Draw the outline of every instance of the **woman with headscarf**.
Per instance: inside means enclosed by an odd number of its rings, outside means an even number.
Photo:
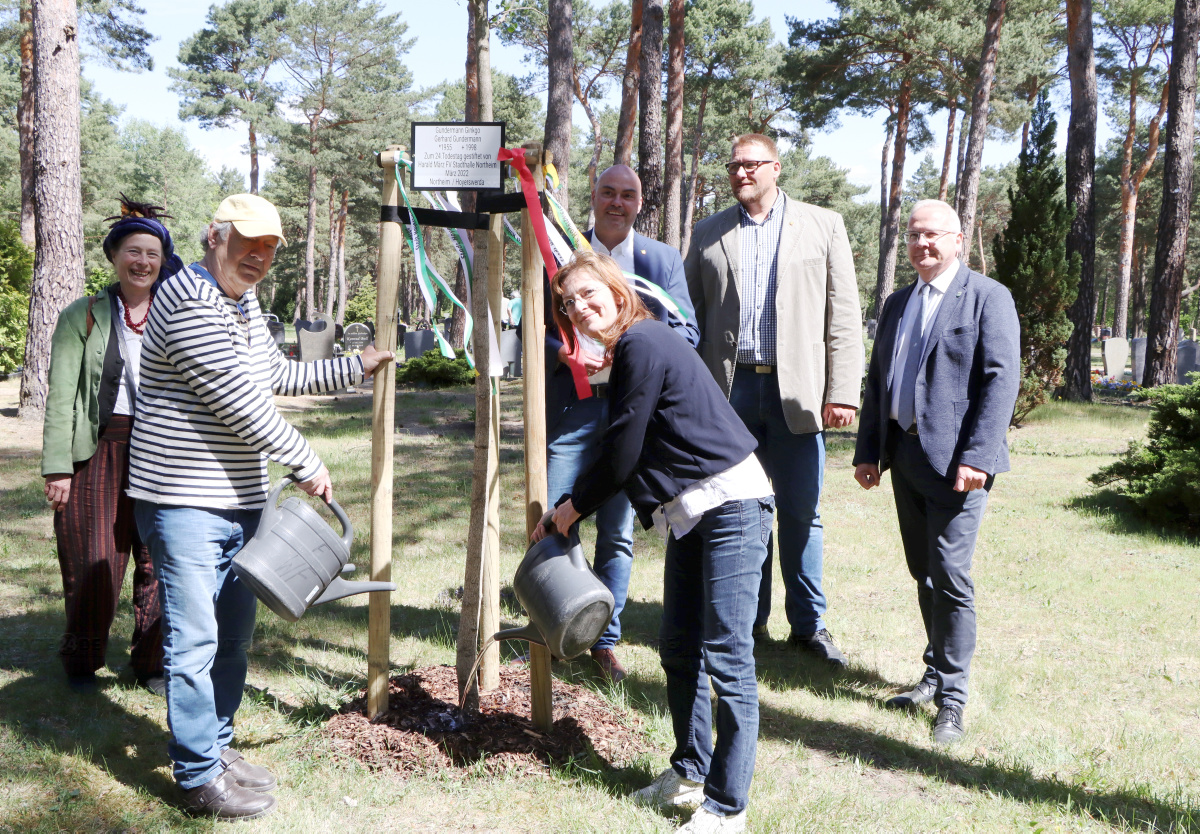
[[[92,296],[73,301],[60,315],[53,337],[44,429],[42,465],[46,497],[52,504],[66,611],[66,626],[59,651],[71,690],[86,692],[97,689],[96,671],[104,665],[107,643],[131,551],[134,557],[133,592],[134,626],[129,661],[139,683],[156,694],[165,695],[160,597],[149,551],[140,540],[133,515],[133,501],[125,495],[128,484],[128,444],[135,414],[141,340],[158,281],[183,267],[156,206],[132,202],[122,196],[122,211],[103,243],[103,250],[119,279]]]
[[[774,494],[754,451],[757,445],[693,348],[673,328],[653,318],[610,257],[581,250],[551,281],[554,318],[573,353],[578,344],[602,356],[611,369],[609,381],[610,421],[595,463],[577,478],[569,495],[549,497],[558,504],[533,533],[535,541],[545,536],[548,520],[562,532],[593,512],[619,490],[624,490],[645,527],[654,526],[667,538],[659,647],[676,744],[669,767],[633,799],[653,807],[696,810],[679,832],[737,834],[745,829],[749,790],[755,762],[758,721],[758,704],[752,632],[762,568],[774,516]],[[715,742],[709,681],[716,693]]]

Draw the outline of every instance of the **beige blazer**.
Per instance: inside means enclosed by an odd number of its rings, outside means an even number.
[[[823,431],[821,411],[825,403],[859,406],[863,360],[861,311],[852,254],[842,216],[835,212],[787,198],[778,254],[776,306],[777,314],[777,369],[782,405],[789,429],[796,434]],[[734,377],[740,324],[739,276],[740,206],[736,204],[696,224],[685,264],[685,273],[701,336],[699,353],[727,397]]]

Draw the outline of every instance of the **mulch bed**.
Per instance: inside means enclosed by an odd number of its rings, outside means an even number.
[[[611,766],[626,763],[648,749],[641,732],[639,718],[618,711],[590,689],[553,678],[552,689],[554,725],[549,735],[535,731],[530,719],[529,671],[519,667],[501,667],[499,688],[481,693],[479,714],[465,714],[459,711],[457,674],[454,666],[433,666],[390,678],[388,708],[372,722],[366,716],[366,691],[330,719],[326,727],[338,755],[359,760],[373,770],[392,770],[403,776],[421,776],[482,766],[487,772],[523,775],[546,774],[548,764],[563,764],[594,755]]]

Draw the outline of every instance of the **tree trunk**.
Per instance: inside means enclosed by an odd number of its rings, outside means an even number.
[[[885,243],[888,216],[889,175],[889,168],[890,152],[894,143],[895,122],[894,118],[889,118],[886,122],[886,135],[881,154],[880,209],[878,242],[881,259]],[[877,263],[877,275],[879,266]]]
[[[1197,40],[1200,35],[1200,0],[1175,0],[1173,34],[1169,82],[1168,118],[1162,194],[1163,198],[1158,223],[1146,348],[1146,366],[1142,384],[1150,387],[1175,382],[1179,316],[1184,274],[1193,185],[1195,110],[1197,86]]]
[[[329,252],[327,268],[323,284],[322,298],[324,302],[324,313],[332,318],[334,310],[334,301],[337,291],[337,228],[338,192],[331,178],[329,189],[328,214]]]
[[[696,190],[698,181],[700,148],[703,137],[703,128],[712,72],[711,67],[706,76],[706,82],[701,89],[697,112],[688,184],[684,209],[684,217],[682,225],[680,250],[682,256],[686,257],[690,245],[696,208]]]
[[[995,76],[998,49],[1007,0],[991,0],[987,13],[979,73],[972,97],[972,120],[963,175],[956,190],[956,208],[964,232],[962,256],[966,259],[975,222],[976,207],[988,118],[990,95]]]
[[[317,148],[316,119],[310,122],[310,152],[312,159],[309,166],[308,201],[306,234],[304,299],[306,312],[304,318],[311,321],[315,318],[316,306],[314,293],[315,287],[315,250],[317,195],[317,169],[316,164]],[[297,317],[301,308],[297,303]]]
[[[36,245],[35,220],[34,133],[35,104],[34,53],[31,0],[21,0],[19,16],[21,36],[20,41],[20,66],[19,75],[21,91],[17,106],[18,137],[21,196],[20,231],[22,242],[32,250]]]
[[[960,189],[965,161],[965,155],[968,135],[971,119],[971,113],[968,111],[963,113],[963,117],[959,125],[959,130],[957,142],[955,177],[954,184],[956,194]]]
[[[559,187],[554,194],[565,211],[568,207],[568,178],[570,162],[571,134],[573,44],[572,21],[572,0],[549,0],[548,7],[549,24],[548,29],[547,61],[548,71],[547,114],[543,146],[550,154],[558,173]]]
[[[1142,246],[1135,250],[1137,255],[1134,265],[1134,278],[1131,289],[1131,314],[1127,330],[1131,338],[1143,338],[1145,334],[1145,316],[1146,286],[1145,265],[1146,247]],[[1143,374],[1143,385],[1146,377]]]
[[[337,282],[338,294],[335,320],[339,324],[344,324],[345,318],[345,309],[348,298],[348,287],[345,266],[345,251],[346,229],[348,214],[349,188],[344,188],[341,197],[341,204],[337,220]]]
[[[664,184],[663,241],[668,245],[678,249],[681,243],[680,211],[683,152],[682,132],[683,128],[684,38],[685,0],[670,0],[669,13],[670,24],[669,45],[669,60],[667,78],[667,116]]]
[[[1076,211],[1066,241],[1068,259],[1077,255],[1080,260],[1080,282],[1077,298],[1068,313],[1074,329],[1069,340],[1062,394],[1068,400],[1091,401],[1091,339],[1094,290],[1095,236],[1095,200],[1094,189],[1097,116],[1097,87],[1093,43],[1092,0],[1067,0],[1068,48],[1067,61],[1071,90],[1071,107],[1065,156],[1067,202]]]
[[[1121,194],[1121,220],[1118,245],[1118,272],[1116,301],[1116,322],[1120,322],[1120,332],[1114,322],[1113,337],[1126,335],[1124,323],[1127,312],[1131,275],[1131,264],[1140,187],[1157,156],[1161,120],[1167,109],[1169,96],[1169,83],[1164,85],[1159,109],[1149,125],[1148,146],[1143,162],[1135,171],[1133,167],[1133,151],[1137,130],[1137,114],[1138,92],[1136,83],[1130,83],[1128,127],[1124,141],[1119,183]]]
[[[956,135],[955,129],[957,120],[957,102],[952,98],[948,104],[948,120],[941,175],[939,185],[938,199],[943,201],[947,199],[951,163],[953,159],[954,140]]]
[[[635,119],[639,109],[640,58],[641,52],[643,12],[643,0],[632,0],[630,35],[626,58],[625,71],[622,84],[622,94],[617,133],[615,142],[614,163],[629,166],[631,161]]]
[[[638,172],[642,183],[643,205],[635,224],[638,232],[654,239],[659,239],[661,226],[663,149],[661,133],[662,107],[662,67],[663,11],[662,0],[644,0],[642,20],[642,44],[639,73],[639,161]]]
[[[477,0],[469,0],[465,73],[465,121],[481,121],[479,96],[480,86],[479,41],[480,11]],[[445,335],[452,348],[462,350],[466,342],[466,311],[458,306],[452,306],[449,315],[450,320]],[[453,288],[456,297],[465,304],[468,278],[460,263],[456,261]],[[460,193],[461,207],[466,212],[474,212],[476,207],[476,194],[473,190]],[[471,231],[466,231],[467,239],[473,241]],[[432,322],[435,329],[438,323]]]
[[[42,421],[45,412],[51,339],[60,313],[69,303],[80,296],[84,285],[82,204],[80,166],[80,108],[79,93],[80,65],[76,3],[72,0],[33,0],[31,18],[33,34],[35,117],[35,206],[49,208],[37,214],[35,256],[18,416],[25,421]]]
[[[259,159],[256,128],[254,121],[249,121],[248,126],[249,170],[249,185],[251,194],[258,194],[259,190]]]
[[[594,192],[601,157],[603,149],[603,127],[589,99],[585,94],[582,88],[577,69],[573,65],[572,72],[572,84],[575,98],[583,108],[592,130],[593,144],[593,151],[587,167],[588,189],[589,194]],[[589,208],[586,228],[594,227],[594,212],[589,202]]]
[[[899,235],[899,228],[904,176],[904,164],[911,107],[912,79],[906,72],[900,88],[896,114],[895,143],[889,191],[888,208],[877,274],[877,283],[872,316],[878,320],[884,302],[893,290]],[[906,65],[909,59],[905,56]]]

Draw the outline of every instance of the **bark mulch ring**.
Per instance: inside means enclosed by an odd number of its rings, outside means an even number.
[[[552,689],[554,726],[548,736],[534,730],[530,716],[529,672],[523,668],[502,667],[500,687],[480,695],[480,713],[472,716],[459,712],[457,674],[454,666],[432,666],[393,677],[389,682],[388,708],[373,722],[366,718],[366,692],[344,706],[326,725],[337,754],[361,761],[373,770],[392,770],[403,776],[421,776],[482,766],[488,773],[545,774],[548,764],[562,765],[592,756],[614,767],[628,762],[649,749],[641,733],[639,718],[617,711],[592,690],[553,677]]]

